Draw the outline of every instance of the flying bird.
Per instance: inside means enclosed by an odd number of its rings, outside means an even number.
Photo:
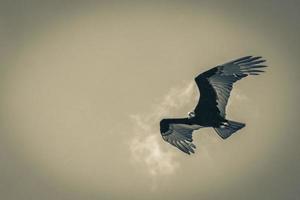
[[[192,143],[193,141],[192,135],[193,131],[205,127],[212,127],[223,140],[227,138],[237,131],[245,127],[245,123],[237,122],[226,119],[226,106],[234,83],[239,80],[250,75],[258,75],[264,71],[262,69],[268,66],[262,64],[266,61],[260,57],[246,56],[241,58],[219,65],[198,75],[195,79],[195,81],[200,92],[200,97],[198,103],[193,111],[188,113],[188,117],[184,118],[172,118],[162,119],[160,122],[160,131],[163,139],[167,142],[173,145],[182,151],[188,154],[193,153],[196,146]]]

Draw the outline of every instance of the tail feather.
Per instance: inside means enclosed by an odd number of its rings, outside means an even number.
[[[221,126],[218,128],[214,128],[215,130],[221,138],[225,139],[227,138],[237,131],[243,128],[244,126],[245,128],[245,124],[244,123],[236,122],[228,120],[228,122],[227,120],[228,125]]]

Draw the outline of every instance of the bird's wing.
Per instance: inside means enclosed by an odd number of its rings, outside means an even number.
[[[179,124],[175,123],[171,123],[170,122],[168,131],[161,133],[164,140],[173,145],[182,151],[188,154],[193,153],[194,153],[194,149],[197,147],[191,142],[193,141],[192,137],[192,133],[193,131],[198,129],[202,127],[198,125]]]
[[[249,75],[257,75],[264,71],[261,69],[268,66],[261,64],[266,61],[260,57],[246,56],[217,66],[199,75],[195,79],[196,83],[200,91],[200,98],[198,103],[195,109],[195,115],[199,114],[204,111],[213,112],[219,112],[221,116],[225,118],[225,111],[229,96],[232,89],[233,83]]]

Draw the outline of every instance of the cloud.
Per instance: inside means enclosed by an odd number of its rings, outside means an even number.
[[[162,139],[159,130],[159,121],[165,117],[170,117],[174,113],[178,112],[178,111],[192,102],[191,100],[196,99],[198,94],[194,82],[184,83],[182,87],[173,88],[164,96],[159,104],[153,106],[152,112],[144,114],[139,114],[129,115],[133,123],[133,127],[132,128],[134,133],[132,138],[129,143],[132,160],[135,164],[144,165],[150,175],[154,176],[159,175],[169,175],[174,173],[180,166],[176,159],[176,155],[171,147],[167,148],[165,143]]]

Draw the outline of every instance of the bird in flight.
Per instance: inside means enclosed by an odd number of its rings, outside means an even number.
[[[198,75],[195,79],[197,85],[200,92],[200,98],[193,112],[189,112],[187,118],[168,118],[160,120],[160,131],[163,139],[167,142],[173,145],[182,151],[188,154],[193,153],[196,146],[191,142],[193,141],[192,136],[193,131],[205,127],[212,127],[223,140],[227,138],[237,131],[243,128],[246,124],[226,119],[226,106],[234,83],[239,80],[250,75],[258,75],[264,71],[262,69],[268,66],[262,64],[266,61],[260,57],[246,56],[241,58],[219,65],[205,72]]]

